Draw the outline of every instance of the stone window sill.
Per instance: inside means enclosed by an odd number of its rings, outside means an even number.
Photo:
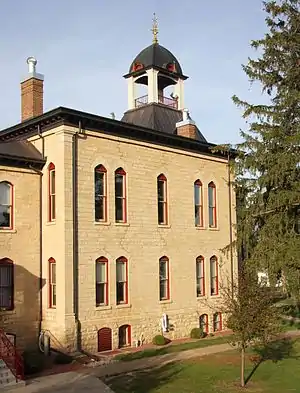
[[[165,299],[167,300],[160,300],[160,304],[163,304],[161,305],[166,304],[170,304],[174,302],[170,299]]]
[[[93,223],[97,226],[98,225],[102,226],[100,225],[105,226],[109,226],[112,224],[110,222],[104,221],[96,221]]]
[[[158,224],[158,228],[165,229],[170,229],[171,227],[171,225],[167,224]]]
[[[117,304],[116,307],[116,309],[130,308],[133,306],[130,304]]]
[[[121,226],[128,227],[131,225],[129,223],[123,222],[125,223],[119,222],[114,223],[115,226]]]
[[[0,232],[1,233],[8,233],[12,234],[13,233],[17,233],[17,230],[15,229],[2,229],[1,227]]]
[[[110,305],[98,305],[100,306],[96,306],[95,309],[96,311],[100,311],[111,310],[112,308],[112,306]]]

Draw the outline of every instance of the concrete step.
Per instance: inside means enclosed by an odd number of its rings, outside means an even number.
[[[1,358],[0,360],[0,388],[1,392],[5,387],[14,387],[18,385],[19,385],[19,381],[16,381],[16,378],[9,368],[8,368],[5,363]]]

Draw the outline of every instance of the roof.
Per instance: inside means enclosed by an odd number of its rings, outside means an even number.
[[[132,110],[126,111],[123,117],[122,121],[140,126],[146,127],[163,132],[169,134],[176,134],[176,123],[182,121],[182,111],[177,110],[167,106],[155,103],[151,103]],[[198,129],[198,140],[207,143],[206,139],[204,137]]]
[[[223,158],[227,158],[228,153],[220,151],[216,152],[212,152],[216,145],[202,141],[184,137],[137,125],[100,116],[63,107],[59,107],[36,117],[30,119],[9,128],[0,131],[0,146],[1,142],[25,139],[37,135],[55,127],[62,125],[77,127],[84,133],[85,130],[92,130],[101,134],[113,135],[126,138],[179,149],[201,154]],[[235,155],[233,149],[230,154]]]
[[[153,44],[147,47],[140,52],[135,58],[131,64],[129,70],[129,74],[124,76],[125,77],[137,72],[137,65],[142,66],[142,69],[155,68],[161,69],[181,77],[186,78],[183,74],[181,66],[177,59],[169,50],[162,46],[157,43],[153,43]],[[168,66],[173,66],[173,69],[168,69]]]
[[[8,142],[0,142],[0,164],[7,163],[13,163],[15,166],[32,164],[33,166],[42,167],[45,162],[40,152],[28,141],[23,141],[16,140]]]

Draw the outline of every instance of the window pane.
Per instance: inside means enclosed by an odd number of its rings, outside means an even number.
[[[125,263],[123,262],[117,262],[116,267],[117,271],[116,272],[117,281],[119,282],[123,282],[126,281],[125,272]]]
[[[126,301],[125,296],[125,283],[121,282],[117,282],[117,303],[125,302]]]
[[[214,210],[211,206],[209,209],[209,226],[213,226],[214,224]]]
[[[12,288],[8,287],[0,287],[0,308],[12,308]]]
[[[167,299],[168,296],[167,291],[167,281],[163,280],[165,281],[160,281],[160,297],[161,301],[163,299]]]
[[[56,285],[53,285],[52,288],[52,306],[56,306]]]
[[[51,198],[51,219],[55,219],[56,217],[56,204],[55,195],[52,195]]]
[[[216,260],[215,258],[211,258],[210,262],[211,276],[214,277],[216,276]]]
[[[96,287],[96,304],[105,304],[105,284],[97,284]]]
[[[202,261],[197,261],[196,265],[196,269],[197,277],[202,277],[203,275],[203,270]]]
[[[122,221],[124,220],[123,211],[123,206],[124,200],[122,198],[116,197],[115,200],[115,220],[118,221]]]
[[[196,205],[200,205],[201,203],[201,186],[197,185],[194,185],[194,195],[195,203]]]
[[[208,198],[209,206],[212,206],[210,207],[214,206],[214,188],[210,186],[208,188]]]
[[[115,196],[118,197],[123,197],[123,175],[116,174],[115,177]]]
[[[104,198],[100,196],[95,196],[95,219],[98,220],[103,220],[105,219],[104,206]]]
[[[55,194],[55,170],[51,170],[53,171],[50,171],[50,192],[51,194]]]
[[[7,287],[12,286],[13,278],[13,266],[7,266],[3,265],[1,266],[0,267],[0,286],[3,287]]]
[[[195,225],[198,226],[199,226],[201,222],[200,219],[200,208],[201,210],[200,206],[196,206],[195,204]]]
[[[164,224],[165,222],[165,204],[161,202],[158,202],[158,223],[160,224]]]
[[[104,195],[104,173],[102,173],[95,171],[95,197],[102,195]]]
[[[8,228],[10,227],[11,217],[10,212],[11,208],[7,206],[1,206],[0,204],[0,227]]]
[[[160,276],[160,280],[167,279],[167,262],[165,261],[160,261],[159,270],[160,270],[159,272]]]
[[[11,203],[10,199],[11,197],[11,186],[7,183],[3,182],[1,183],[0,184],[0,205],[10,205]]]
[[[56,263],[51,263],[51,283],[54,284],[56,283]]]
[[[165,186],[165,181],[162,181],[158,180],[158,185],[157,183],[158,191],[158,201],[163,201],[165,200],[165,196],[164,193],[165,195],[164,188],[165,190],[164,184]]]
[[[99,283],[105,283],[106,281],[106,263],[97,262],[96,265],[96,282]]]

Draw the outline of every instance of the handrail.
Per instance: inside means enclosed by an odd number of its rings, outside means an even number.
[[[43,329],[41,332],[41,333],[45,333],[49,336],[51,340],[50,339],[50,348],[57,349],[61,351],[62,352],[67,353],[67,352],[63,345],[55,336],[51,331],[47,329]],[[51,341],[55,342],[53,348],[51,345]]]
[[[18,352],[15,347],[7,337],[4,331],[0,328],[0,359],[2,359],[10,370],[14,375],[16,377],[16,381],[20,380],[24,380],[24,365],[22,356]]]

